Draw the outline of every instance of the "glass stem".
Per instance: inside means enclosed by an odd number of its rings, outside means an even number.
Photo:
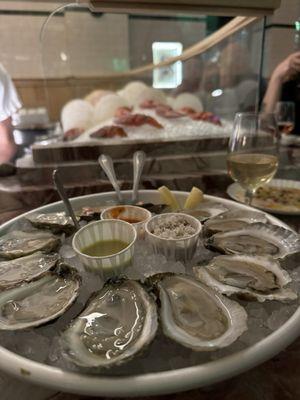
[[[254,191],[253,190],[248,188],[245,193],[245,204],[251,206],[252,201],[254,193]]]

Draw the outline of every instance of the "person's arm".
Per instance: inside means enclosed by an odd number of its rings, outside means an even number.
[[[12,159],[16,152],[16,146],[13,139],[12,132],[12,128],[11,119],[10,117],[2,121],[0,121],[0,164],[8,162]]]
[[[264,97],[263,102],[263,110],[270,113],[274,112],[276,104],[280,99],[281,96],[282,86],[284,83],[292,79],[300,70],[300,52],[296,52],[289,56],[276,67],[272,74]]]

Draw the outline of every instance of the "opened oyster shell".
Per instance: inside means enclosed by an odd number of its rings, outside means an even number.
[[[227,211],[228,211],[228,207],[227,209],[223,204],[207,202],[202,202],[199,207],[196,208],[198,209],[190,210],[181,210],[181,212],[191,215],[196,218],[201,222],[203,222],[218,215]]]
[[[190,277],[177,275],[165,274],[156,284],[159,291],[159,297],[161,305],[160,318],[164,334],[182,345],[197,351],[209,351],[228,346],[236,340],[247,328],[246,322],[247,318],[246,311],[236,302],[231,300],[200,282]]]
[[[27,220],[34,226],[38,228],[45,229],[50,229],[53,233],[57,233],[64,232],[67,234],[72,234],[75,230],[75,226],[70,216],[66,216],[65,212],[53,212],[55,213],[39,214],[33,214],[26,217]]]
[[[229,232],[219,233],[215,234],[204,243],[207,247],[215,249],[226,254],[236,254],[261,255],[269,255],[277,259],[282,258],[290,254],[300,252],[300,236],[293,232],[282,227],[273,225],[269,225],[261,223],[254,223],[242,229]]]
[[[281,268],[279,262],[270,257],[241,255],[222,255],[214,258],[208,265],[195,267],[193,270],[196,277],[200,281],[226,295],[231,296],[235,295],[240,298],[262,302],[269,300],[287,301],[296,299],[298,295],[291,290],[284,288],[291,280],[289,274]]]
[[[236,209],[238,210],[231,210],[220,214],[215,217],[208,220],[204,223],[205,230],[211,233],[223,232],[241,229],[245,227],[250,224],[258,222],[266,223],[267,219],[264,213],[250,210]]]
[[[18,330],[42,325],[62,315],[72,304],[78,295],[81,279],[75,270],[66,264],[61,263],[55,271],[46,273],[43,277],[37,280],[25,283],[18,287],[4,291],[0,293],[0,330]]]
[[[3,290],[20,285],[21,283],[28,282],[37,278],[44,274],[51,269],[55,267],[59,258],[58,254],[45,254],[41,252],[37,252],[33,254],[28,256],[18,258],[13,260],[6,261],[0,262],[0,290]]]
[[[60,243],[60,239],[48,232],[42,231],[22,232],[24,231],[13,231],[5,235],[0,238],[0,256],[8,259],[12,259],[24,256],[29,255],[37,251],[49,252],[53,251],[58,247]]]
[[[155,336],[158,324],[156,306],[154,301],[143,287],[138,282],[129,280],[107,284],[91,298],[87,307],[71,324],[69,328],[62,334],[62,343],[66,357],[79,366],[88,367],[110,367],[128,361],[149,344]]]

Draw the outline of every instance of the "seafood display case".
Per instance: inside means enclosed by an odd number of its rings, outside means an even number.
[[[56,10],[45,22],[40,35],[44,80],[48,111],[53,122],[60,121],[62,132],[57,138],[34,144],[32,150],[34,165],[47,167],[54,164],[95,163],[99,154],[106,153],[118,160],[129,159],[137,148],[147,153],[150,176],[158,169],[164,171],[166,162],[158,166],[160,157],[174,165],[174,173],[179,171],[176,161],[178,157],[188,163],[192,156],[195,160],[194,170],[203,164],[198,155],[225,149],[231,130],[234,113],[258,108],[261,83],[259,79],[262,59],[263,17],[258,15],[234,16],[231,8],[226,16],[214,16],[182,10],[179,14],[164,10],[151,13],[139,11],[128,13],[113,7],[98,11],[97,2],[91,2],[89,9],[86,4],[66,5]],[[53,37],[58,31],[60,40],[53,47]]]

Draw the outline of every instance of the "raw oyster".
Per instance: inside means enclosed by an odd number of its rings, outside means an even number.
[[[41,252],[37,252],[33,254],[28,256],[18,258],[13,260],[6,261],[0,262],[0,290],[2,290],[17,286],[24,282],[28,282],[39,277],[51,269],[55,267],[59,258],[58,254],[44,254]]]
[[[106,208],[108,206],[92,207],[85,206],[87,207],[82,207],[81,209],[76,211],[76,216],[81,220],[90,221],[95,220],[99,220],[101,212]]]
[[[65,351],[65,356],[77,365],[85,367],[109,367],[120,364],[131,359],[147,345],[151,342],[157,332],[157,314],[155,302],[146,291],[138,282],[131,280],[126,280],[119,282],[106,284],[102,289],[91,298],[85,310],[72,322],[70,326],[62,335],[62,344]]]
[[[75,230],[75,226],[70,216],[66,216],[65,212],[53,212],[55,213],[37,214],[32,214],[26,217],[27,220],[31,222],[32,225],[38,228],[45,229],[50,229],[53,233],[57,233],[64,232],[67,234],[72,234]]]
[[[266,223],[267,219],[264,213],[255,211],[237,209],[224,212],[215,217],[208,220],[204,223],[205,230],[211,233],[223,232],[241,229],[245,227],[250,224],[258,222]]]
[[[282,227],[273,225],[269,225],[261,223],[254,223],[242,229],[229,232],[224,232],[215,234],[206,241],[205,245],[210,248],[216,249],[225,254],[238,254],[261,255],[269,255],[275,258],[283,258],[290,254],[300,252],[300,236],[293,232]]]
[[[208,202],[204,202],[200,204],[200,205],[197,209],[191,210],[181,210],[181,212],[191,215],[198,219],[201,223],[222,213],[229,210],[222,204]]]
[[[266,300],[274,300],[285,301],[297,299],[297,294],[291,290],[283,288],[291,281],[289,274],[281,268],[279,262],[270,257],[241,255],[222,255],[215,257],[207,266],[199,266],[194,268],[194,273],[197,279],[209,286],[228,296],[237,295],[237,297],[262,302]]]
[[[13,231],[5,235],[0,238],[0,256],[8,259],[12,259],[24,256],[29,255],[37,251],[50,252],[54,250],[58,247],[60,243],[60,239],[49,232],[41,231],[24,232],[22,231]]]
[[[72,305],[78,294],[81,280],[76,270],[65,264],[60,263],[55,271],[46,273],[43,277],[37,280],[25,283],[18,287],[4,291],[0,293],[0,330],[17,330],[39,326],[59,317]]]
[[[209,351],[228,346],[236,340],[247,328],[247,315],[245,310],[237,302],[230,300],[221,294],[191,277],[178,275],[167,274],[163,274],[163,278],[156,284],[159,291],[159,297],[161,305],[160,318],[164,334],[182,345],[197,351]]]

